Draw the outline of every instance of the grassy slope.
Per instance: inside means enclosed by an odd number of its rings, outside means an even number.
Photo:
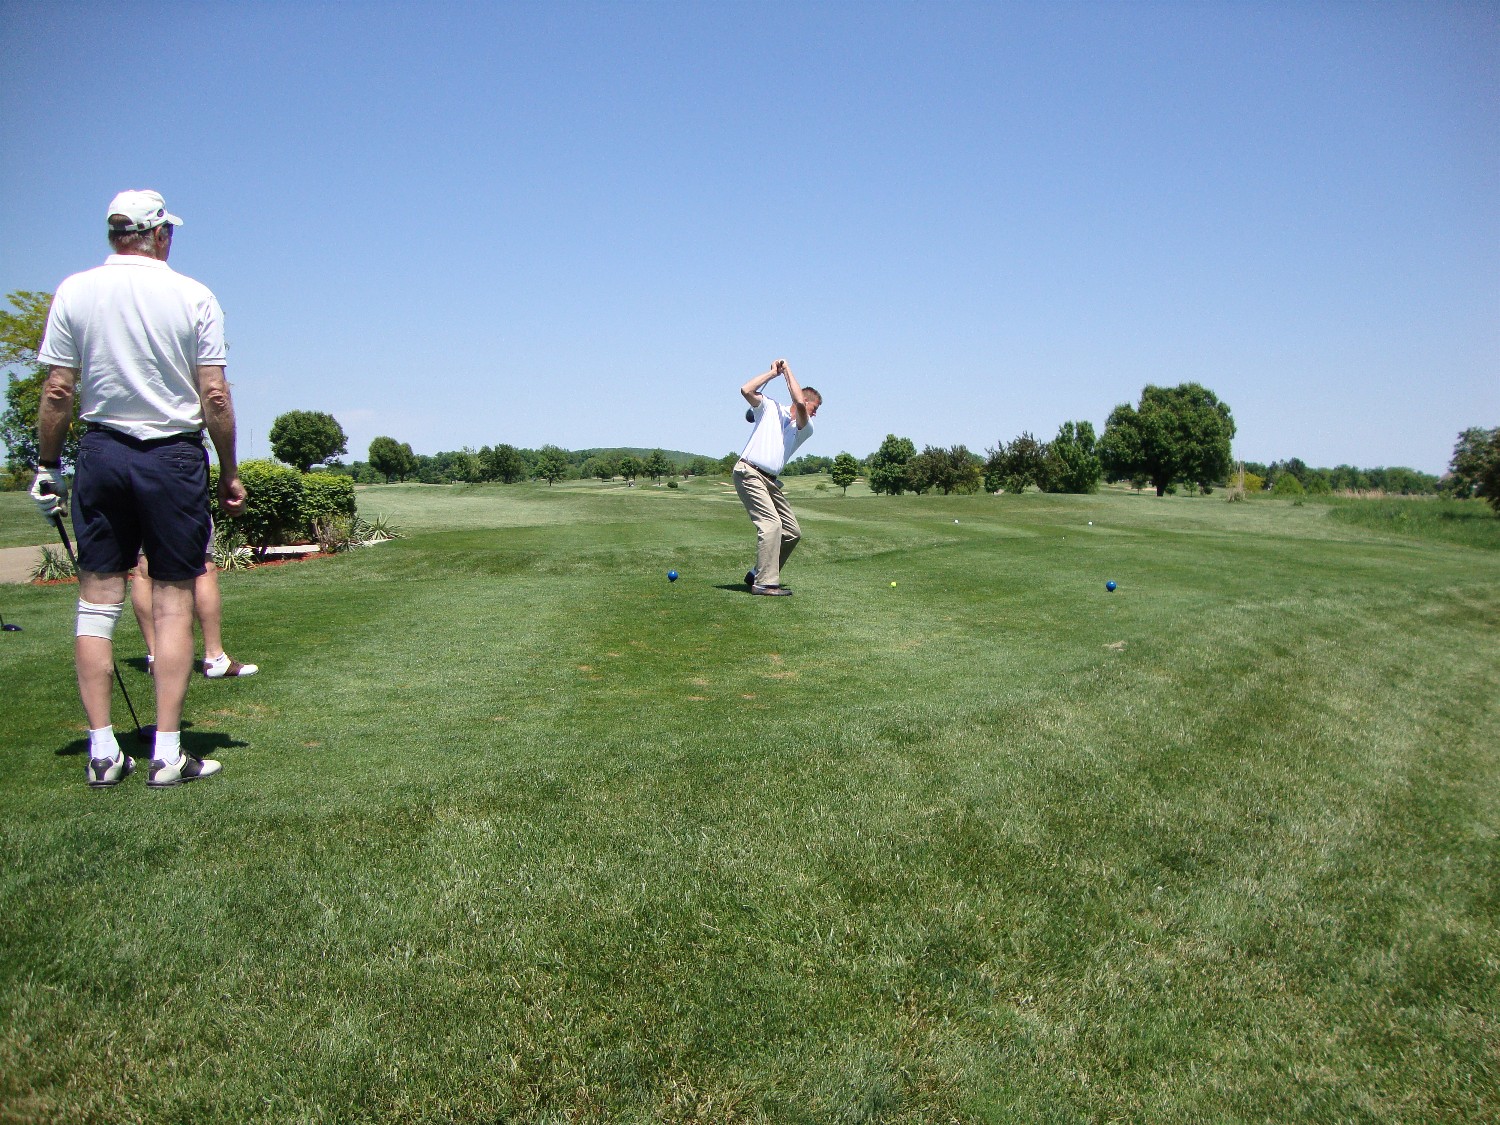
[[[6,604],[28,629],[5,640],[0,830],[8,859],[0,899],[8,933],[0,983],[0,1119],[89,1121],[533,1121],[1484,1120],[1495,1113],[1500,701],[1500,561],[1492,552],[1385,537],[1330,521],[1324,507],[1133,496],[881,499],[812,492],[813,479],[793,482],[808,541],[788,571],[796,599],[753,599],[733,588],[750,557],[750,526],[729,489],[704,480],[676,489],[384,487],[361,492],[361,511],[387,513],[413,537],[351,556],[225,577],[230,649],[266,667],[256,680],[193,687],[188,749],[223,757],[224,777],[180,792],[86,791],[68,654],[70,590],[17,588]],[[127,667],[138,708],[150,710],[148,681]]]

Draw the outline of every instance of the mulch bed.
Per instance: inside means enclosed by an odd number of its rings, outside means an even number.
[[[260,569],[334,557],[333,555],[325,552],[316,552],[302,555],[289,555],[272,558],[259,562],[255,562],[242,569]],[[34,579],[29,583],[38,586],[50,586],[72,584],[77,584],[78,580],[75,576],[61,579],[42,580]]]

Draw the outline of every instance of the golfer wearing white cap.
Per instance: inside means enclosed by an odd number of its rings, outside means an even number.
[[[93,788],[115,785],[135,768],[115,739],[110,716],[113,633],[123,608],[127,574],[142,549],[152,562],[157,738],[147,784],[160,788],[212,775],[221,764],[185,756],[180,748],[181,715],[193,658],[194,581],[202,572],[210,517],[202,431],[206,429],[219,457],[219,503],[231,515],[243,509],[246,496],[237,468],[234,411],[225,374],[226,353],[222,312],[211,290],[167,266],[175,227],[183,224],[155,191],[126,191],[111,201],[106,218],[112,253],[102,266],[65,278],[54,295],[38,360],[49,368],[38,417],[39,465],[31,494],[46,517],[54,519],[69,499],[60,458],[76,395],[87,430],[81,441],[71,506],[80,575],[75,654],[80,693],[91,731],[87,780]]]

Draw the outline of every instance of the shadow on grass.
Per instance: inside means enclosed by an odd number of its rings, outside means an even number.
[[[200,759],[210,757],[223,750],[249,747],[249,743],[235,738],[224,732],[192,732],[190,722],[183,721],[182,748],[184,753]],[[132,738],[126,731],[118,731],[117,735],[123,747],[134,741],[147,747],[154,745],[156,730],[154,724],[141,727],[139,738]],[[89,748],[89,741],[86,737],[72,741],[54,751],[56,757],[73,757],[86,754]]]

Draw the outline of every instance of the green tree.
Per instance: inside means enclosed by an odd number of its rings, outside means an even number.
[[[930,489],[937,487],[937,480],[942,471],[942,450],[929,445],[909,459],[905,466],[903,484],[906,489],[920,496]]]
[[[620,476],[628,481],[633,481],[642,473],[642,461],[631,453],[621,456],[617,464],[617,471]]]
[[[1474,427],[1461,432],[1458,436],[1449,465],[1449,475],[1443,483],[1445,490],[1462,499],[1486,494],[1482,490],[1486,469],[1494,458],[1495,442],[1500,436],[1500,427],[1493,429]]]
[[[42,388],[48,371],[37,360],[52,296],[49,292],[18,290],[8,294],[11,310],[0,309],[0,369],[7,369],[6,409],[0,416],[0,441],[6,445],[8,467],[13,473],[29,471],[36,464],[38,439],[36,427]],[[84,428],[77,419],[78,399],[75,395],[73,421],[66,436],[63,457],[71,464],[76,464],[78,441]]]
[[[273,454],[277,459],[306,473],[313,464],[325,463],[347,452],[347,435],[332,415],[324,412],[294,410],[279,415],[274,421],[268,434]]]
[[[716,470],[716,463],[708,458],[701,456],[691,458],[688,468],[691,475],[695,477],[705,476]]]
[[[409,444],[396,442],[395,439],[385,436],[377,436],[370,444],[368,456],[369,464],[374,471],[383,475],[388,484],[394,479],[405,480],[415,472],[419,463]]]
[[[656,449],[647,458],[641,470],[655,482],[663,476],[669,475],[672,470],[672,465],[661,449]]]
[[[868,479],[871,490],[879,494],[898,495],[909,487],[907,480],[907,465],[916,455],[915,445],[910,439],[898,437],[889,433],[877,451],[869,457]]]
[[[1370,488],[1367,475],[1362,471],[1351,465],[1340,465],[1329,471],[1329,479],[1330,487],[1335,491],[1361,491]]]
[[[1097,491],[1102,468],[1096,446],[1096,437],[1091,423],[1087,421],[1068,422],[1062,424],[1056,436],[1046,447],[1045,467],[1040,484],[1045,492],[1086,494]]]
[[[1021,493],[1030,485],[1039,485],[1046,471],[1048,448],[1046,444],[1038,442],[1031,433],[1024,432],[1007,444],[997,444],[995,448],[988,450],[983,469],[984,486],[989,492]]]
[[[1104,471],[1111,479],[1150,480],[1160,497],[1175,483],[1184,482],[1202,486],[1224,481],[1230,468],[1230,444],[1236,428],[1229,408],[1209,390],[1194,382],[1173,387],[1145,386],[1138,408],[1122,403],[1110,415],[1098,447]]]
[[[786,464],[783,475],[814,475],[831,470],[832,462],[830,458],[814,455],[805,455]]]
[[[471,448],[466,447],[462,450],[438,452],[432,459],[440,479],[445,482],[463,482],[474,483],[483,480],[483,467],[477,452]]]
[[[506,443],[501,443],[492,450],[482,451],[481,455],[487,480],[497,480],[506,484],[514,484],[526,479],[530,474],[530,467],[518,448]]]
[[[534,471],[535,476],[546,481],[550,487],[558,480],[566,479],[570,467],[566,451],[557,446],[548,444],[539,449]]]
[[[50,292],[18,290],[6,295],[12,307],[11,311],[0,310],[0,367],[15,364],[36,365],[52,297]]]
[[[1279,476],[1271,490],[1271,495],[1279,497],[1303,497],[1307,491],[1297,475],[1287,472]]]
[[[857,459],[847,452],[842,452],[834,458],[831,473],[832,482],[843,490],[843,494],[847,495],[847,487],[858,479],[860,468]]]
[[[907,485],[920,495],[929,488],[936,488],[946,495],[956,492],[967,493],[977,491],[983,480],[982,462],[962,444],[946,449],[929,445],[907,464]]]
[[[1500,428],[1492,429],[1485,462],[1479,476],[1479,486],[1476,493],[1485,498],[1497,515],[1500,515]]]
[[[983,483],[983,462],[981,458],[967,449],[965,445],[959,444],[949,448],[945,454],[946,462],[944,480],[938,483],[945,493],[954,492],[961,494],[971,494],[979,490]]]
[[[615,464],[612,458],[604,455],[594,455],[584,461],[580,469],[580,476],[586,478],[593,478],[603,481],[609,481],[615,474]]]

